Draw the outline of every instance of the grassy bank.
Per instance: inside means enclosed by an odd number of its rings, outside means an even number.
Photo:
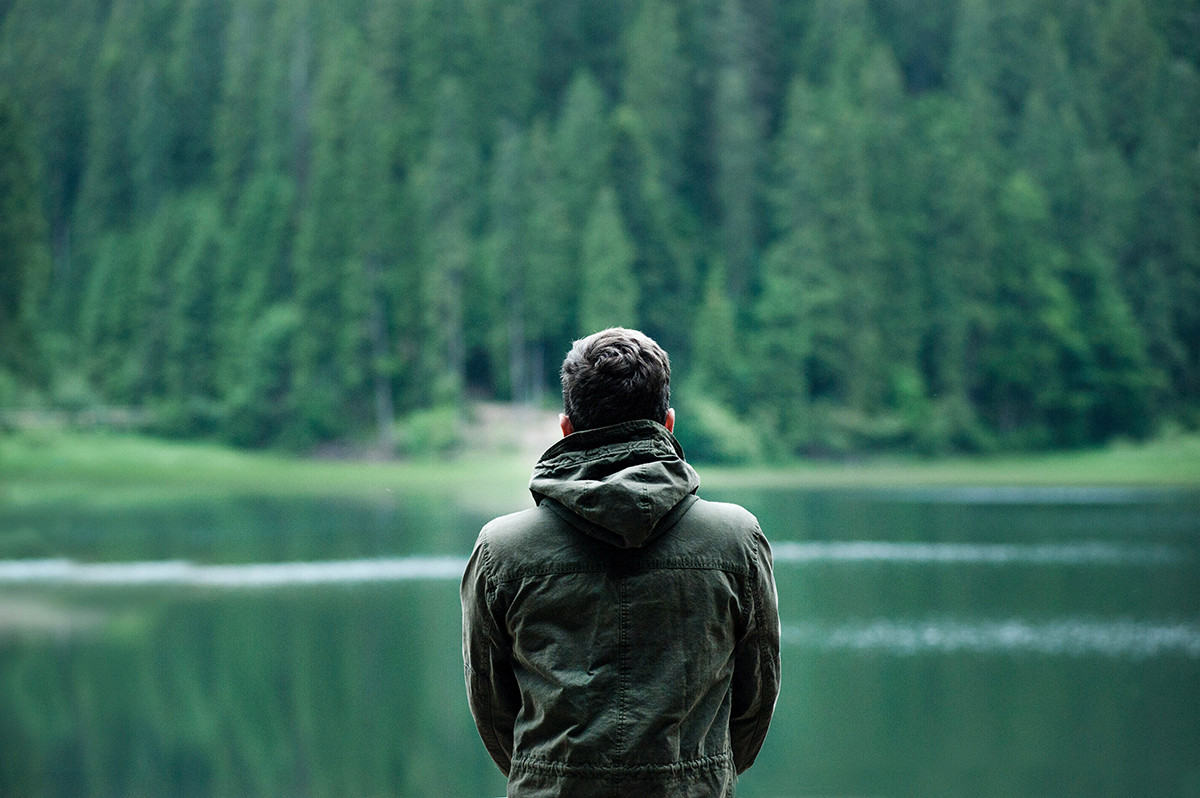
[[[1099,449],[985,457],[954,457],[932,460],[913,458],[882,457],[849,464],[799,464],[781,468],[707,469],[707,483],[736,488],[741,485],[835,487],[972,486],[1103,486],[1200,488],[1200,436],[1188,435],[1141,444],[1116,444]]]
[[[526,501],[525,487],[533,460],[528,452],[495,450],[436,460],[370,462],[289,458],[276,454],[238,451],[213,443],[164,441],[131,435],[38,430],[0,436],[0,500],[21,503],[66,500],[119,503],[163,500],[184,497],[254,494],[385,498],[391,495],[456,496],[489,508],[521,507]],[[956,485],[1009,486],[1137,486],[1200,487],[1200,436],[1190,435],[1142,444],[1117,445],[1095,450],[998,457],[925,460],[910,458],[882,458],[853,463],[801,463],[783,467],[720,468],[700,466],[704,484],[710,487],[878,487]]]
[[[240,451],[214,443],[166,441],[128,434],[63,432],[41,430],[0,436],[0,500],[22,504],[52,501],[79,501],[118,504],[161,501],[190,497],[253,495],[376,498],[404,495],[467,497],[487,508],[516,505],[527,483],[529,463],[514,453],[495,452],[476,458],[462,457],[438,461],[376,462],[298,458],[269,453]]]

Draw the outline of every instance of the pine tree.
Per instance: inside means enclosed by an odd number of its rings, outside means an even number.
[[[267,47],[263,44],[268,24],[265,3],[248,1],[233,4],[230,12],[225,39],[224,63],[213,124],[213,172],[218,193],[225,209],[231,212],[261,164],[260,159],[263,113],[259,98],[267,89],[263,73]]]
[[[31,152],[39,163],[40,181],[53,256],[54,267],[47,305],[43,309],[43,324],[61,334],[71,327],[78,309],[83,284],[75,251],[72,213],[79,192],[81,175],[87,170],[88,110],[90,89],[108,5],[90,0],[59,0],[54,3],[29,0],[11,3],[0,25],[0,85],[6,85],[28,120]]]
[[[45,303],[50,274],[50,263],[47,227],[38,191],[37,163],[29,141],[29,131],[12,98],[0,91],[0,374],[23,380],[43,380],[48,376],[40,355],[39,340],[39,314]]]
[[[752,93],[752,69],[749,57],[749,23],[737,0],[724,0],[722,11],[721,65],[716,77],[716,84],[710,112],[714,129],[715,192],[720,212],[722,254],[727,264],[731,291],[739,303],[754,285],[758,253],[762,196],[761,173],[763,166],[763,122]]]
[[[89,124],[85,158],[79,197],[75,207],[76,225],[85,246],[96,240],[101,232],[128,224],[134,209],[135,200],[134,175],[134,154],[125,125],[136,116],[134,97],[136,62],[144,59],[137,29],[141,21],[132,2],[115,2],[106,22],[89,94]],[[137,59],[127,58],[127,53],[138,53]]]
[[[764,421],[776,449],[792,455],[813,444],[817,425],[812,413],[812,400],[826,399],[836,370],[844,323],[839,314],[843,288],[823,252],[821,243],[813,228],[798,227],[771,248],[764,259],[763,291],[754,308],[753,362],[758,364],[754,381],[755,409]]]
[[[491,337],[505,346],[493,345],[495,359],[506,364],[505,374],[508,394],[514,402],[527,402],[533,393],[531,369],[528,361],[530,329],[529,287],[530,279],[527,223],[530,217],[530,168],[525,137],[520,129],[511,123],[503,125],[493,163],[488,195],[489,225],[487,247],[492,291],[502,302],[501,319]]]
[[[736,310],[728,294],[728,279],[720,265],[716,264],[710,267],[705,280],[701,299],[690,332],[693,343],[689,380],[691,390],[709,397],[729,407],[740,406],[744,411],[747,364],[739,345]]]
[[[601,88],[589,71],[580,71],[572,80],[560,111],[553,137],[554,159],[562,176],[563,199],[567,218],[580,229],[590,213],[603,180],[608,153],[605,100]],[[577,255],[579,246],[576,240],[573,255]]]
[[[567,189],[564,177],[553,156],[553,145],[547,125],[535,122],[529,134],[529,199],[527,211],[526,321],[530,347],[527,358],[533,401],[538,400],[554,375],[549,371],[556,365],[550,361],[566,348],[576,330],[575,278],[578,262],[571,255],[577,228],[568,215]]]
[[[586,335],[611,326],[638,327],[637,307],[639,290],[632,269],[634,254],[633,247],[624,228],[613,190],[606,186],[598,194],[584,231],[580,266],[581,274],[579,334]]]
[[[476,236],[479,214],[478,177],[480,170],[478,148],[470,127],[465,95],[459,81],[446,77],[439,90],[439,107],[437,121],[421,173],[414,186],[422,203],[425,223],[422,293],[425,338],[422,347],[427,401],[435,403],[458,403],[465,385],[467,348],[465,291],[468,274],[477,263]]]
[[[280,409],[249,406],[250,396],[272,393],[251,394],[244,390],[245,380],[257,369],[269,367],[278,369],[286,365],[276,356],[260,362],[251,344],[255,330],[268,310],[291,297],[294,284],[290,251],[294,235],[296,192],[291,180],[283,174],[255,174],[239,191],[216,267],[216,331],[219,337],[216,377],[219,394],[227,404],[225,432],[239,443],[270,441],[281,431],[272,426],[251,432],[245,428],[246,418],[276,419]],[[255,375],[255,380],[277,380],[279,374]]]
[[[212,168],[214,153],[214,122],[223,83],[224,50],[228,19],[241,3],[228,4],[223,0],[176,0],[177,6],[169,35],[169,56],[167,60],[165,80],[175,113],[170,156],[171,181],[176,185],[191,186],[208,179]]]
[[[648,178],[659,184],[664,194],[675,194],[680,190],[684,176],[684,139],[692,109],[688,67],[683,59],[677,14],[673,5],[665,0],[647,0],[627,31],[624,79],[622,95],[623,101],[641,121],[647,141],[650,158]]]
[[[1147,121],[1153,118],[1152,109],[1165,55],[1162,39],[1151,29],[1142,0],[1115,0],[1107,10],[1101,23],[1097,48],[1099,85],[1102,93],[1102,108],[1111,139],[1127,156],[1131,156],[1141,142]]]
[[[988,141],[976,140],[967,104],[945,97],[930,97],[920,115],[920,146],[913,152],[925,154],[920,163],[921,231],[926,324],[921,354],[922,376],[935,408],[927,445],[934,450],[943,450],[953,445],[975,448],[984,444],[970,404],[981,380],[976,349],[989,320],[993,275],[991,265],[997,237],[993,177],[987,165],[993,160]]]
[[[221,235],[220,214],[213,199],[206,196],[181,207],[179,211],[188,224],[185,242],[170,270],[167,312],[171,321],[166,340],[163,385],[171,417],[165,425],[176,434],[211,435],[219,422],[219,410],[217,372],[219,340],[216,272],[214,265],[219,259]]]
[[[1054,442],[1055,424],[1070,424],[1074,411],[1066,382],[1067,374],[1084,355],[1086,343],[1080,332],[1079,311],[1065,282],[1067,255],[1051,237],[1049,205],[1044,190],[1027,174],[1019,171],[1006,181],[999,199],[999,241],[993,261],[996,294],[992,299],[994,320],[980,356],[984,380],[984,410],[1008,443],[1020,446],[1044,446]]]
[[[694,305],[694,250],[683,231],[687,223],[683,211],[668,193],[657,172],[651,146],[641,119],[628,107],[620,106],[612,114],[612,140],[609,171],[623,222],[634,249],[634,268],[645,299],[639,312],[645,331],[678,356],[686,357],[689,349],[688,332],[677,323]]]

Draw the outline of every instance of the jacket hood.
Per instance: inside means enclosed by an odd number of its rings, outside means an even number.
[[[639,420],[570,434],[543,453],[534,469],[530,489],[538,505],[548,498],[569,512],[568,520],[584,532],[621,548],[642,547],[671,524],[660,524],[683,500],[695,493],[699,486],[698,474],[684,459],[682,447],[665,427],[653,421]]]

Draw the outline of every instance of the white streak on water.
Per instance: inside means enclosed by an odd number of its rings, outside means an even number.
[[[199,564],[183,561],[83,563],[67,559],[22,560],[0,561],[0,585],[121,586],[154,586],[222,588],[271,588],[298,585],[349,584],[419,580],[458,580],[467,564],[465,559],[453,557],[414,557],[335,561],[238,564]]]
[[[1155,503],[1169,501],[1179,493],[1163,489],[1090,486],[950,486],[946,487],[915,487],[881,491],[895,497],[934,503],[977,505],[987,504],[1004,505],[1101,505]]]
[[[159,586],[182,586],[224,588],[269,588],[293,585],[344,584],[422,580],[459,580],[467,560],[458,557],[412,556],[408,557],[331,561],[231,564],[198,564],[181,560],[138,562],[83,563],[68,559],[0,560],[0,585]],[[1169,564],[1187,559],[1187,552],[1167,546],[1092,542],[1041,544],[985,544],[860,541],[840,542],[782,542],[773,543],[774,562],[795,564],[822,563],[983,564],[1085,565],[1090,564],[1133,565]]]
[[[1186,553],[1178,549],[1162,545],[1143,545],[1099,542],[1028,544],[943,543],[867,541],[823,542],[799,542],[783,541],[772,544],[773,557],[776,563],[860,563],[870,562],[934,564],[990,564],[1075,565],[1087,564],[1130,565],[1167,564],[1185,559]]]
[[[999,654],[1031,654],[1049,656],[1098,656],[1143,660],[1169,655],[1181,655],[1193,659],[1200,659],[1200,622],[1154,622],[1130,619],[1110,619],[1063,618],[1042,622],[1034,622],[1018,619],[969,621],[953,620],[904,621],[881,619],[835,625],[806,623],[783,627],[783,642],[788,645],[821,651],[873,652],[903,656],[956,653]]]

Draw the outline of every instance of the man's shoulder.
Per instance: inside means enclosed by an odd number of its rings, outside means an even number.
[[[731,535],[740,537],[760,531],[757,518],[749,511],[739,504],[698,499],[688,511],[683,520],[690,525],[698,525],[715,534]]]
[[[480,534],[480,539],[494,555],[519,558],[523,555],[529,555],[546,549],[546,540],[561,535],[564,522],[542,505],[530,508],[497,517],[486,524]]]
[[[660,537],[652,549],[651,556],[657,560],[710,563],[739,570],[747,568],[758,556],[762,534],[756,517],[742,506],[736,504],[696,499],[673,527]]]

